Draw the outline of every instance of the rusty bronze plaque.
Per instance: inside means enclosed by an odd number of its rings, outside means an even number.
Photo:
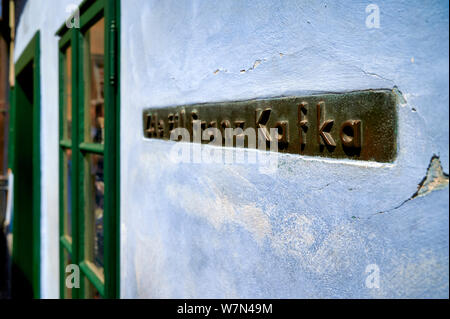
[[[275,138],[278,143],[278,151],[295,154],[383,162],[393,162],[397,152],[397,106],[395,93],[388,90],[371,90],[339,94],[330,94],[228,102],[183,105],[165,108],[157,108],[145,109],[143,113],[143,134],[147,138],[171,139],[171,135],[178,128],[182,128],[189,132],[189,142],[211,143],[212,137],[208,138],[195,137],[195,131],[215,129],[221,133],[223,143],[213,145],[236,146],[236,136],[243,135],[245,139],[250,136],[243,134],[248,127],[256,132],[257,140],[264,140],[269,144]],[[240,129],[232,139],[234,145],[226,144],[227,129]],[[276,135],[270,135],[271,129],[275,129]],[[249,147],[247,139],[243,147]]]

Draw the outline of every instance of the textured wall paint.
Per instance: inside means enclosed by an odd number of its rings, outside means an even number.
[[[449,264],[448,187],[430,192],[423,196],[414,196],[425,176],[432,157],[439,156],[445,173],[449,172],[448,15],[448,3],[443,1],[377,1],[381,14],[381,29],[368,29],[365,25],[367,1],[178,1],[127,0],[122,2],[121,101],[121,297],[134,297],[448,297]],[[395,88],[399,89],[399,155],[394,164],[374,164],[365,162],[319,159],[286,154],[280,155],[278,171],[271,175],[260,174],[257,165],[172,164],[168,158],[172,142],[142,139],[141,118],[143,108],[202,102],[209,102],[366,89]],[[366,267],[376,263],[380,270],[380,289],[366,289]]]
[[[17,26],[14,57],[16,62],[36,32],[40,29],[41,64],[41,197],[41,298],[59,298],[59,226],[58,205],[59,201],[58,186],[59,144],[58,125],[59,121],[58,82],[58,43],[59,39],[55,34],[58,29],[69,15],[66,11],[66,7],[70,4],[79,4],[82,0],[32,0],[27,2]]]
[[[443,2],[377,2],[381,11],[381,29],[367,29],[364,23],[366,2],[336,3],[297,1],[258,1],[163,1],[128,0],[122,4],[122,16],[121,221],[122,297],[448,297],[448,187],[408,201],[417,191],[433,155],[440,156],[444,171],[448,172],[448,4]],[[160,141],[144,141],[141,134],[141,112],[144,107],[160,107],[185,103],[208,102],[297,94],[376,88],[391,88],[396,85],[405,99],[400,108],[400,155],[393,165],[385,165],[281,155],[278,172],[274,175],[261,175],[255,165],[228,165],[172,164],[166,159],[172,143]],[[66,18],[65,5],[81,1],[28,1],[18,26],[15,56],[16,60],[37,30],[41,29],[42,187],[42,297],[58,297],[58,215],[58,135],[57,38],[53,34]],[[374,263],[380,265],[380,289],[365,288],[365,266]]]

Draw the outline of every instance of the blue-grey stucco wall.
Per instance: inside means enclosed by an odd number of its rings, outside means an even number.
[[[365,26],[367,1],[179,1],[122,0],[121,59],[121,296],[126,298],[271,297],[277,298],[350,297],[360,298],[391,297],[448,298],[449,260],[448,178],[443,174],[416,197],[434,155],[438,157],[445,173],[449,172],[448,1],[375,1],[380,10],[380,28],[369,29]],[[279,156],[278,169],[272,174],[261,174],[256,164],[174,164],[169,159],[172,142],[144,139],[142,133],[142,109],[151,107],[327,92],[341,92],[395,87],[399,102],[399,154],[393,164],[325,159],[285,154]],[[380,280],[378,288],[367,288],[366,266],[378,265]],[[435,159],[428,176],[435,173]]]

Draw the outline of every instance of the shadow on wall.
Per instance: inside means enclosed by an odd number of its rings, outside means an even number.
[[[16,0],[15,3],[15,26],[17,31],[17,27],[19,24],[20,19],[25,6],[28,0]]]
[[[33,287],[31,282],[20,268],[12,260],[8,246],[8,240],[5,233],[4,220],[2,217],[0,220],[0,299],[33,299]]]
[[[9,282],[8,265],[9,259],[7,247],[6,237],[3,230],[3,222],[0,225],[0,299],[8,299],[10,296],[8,286],[9,288]]]
[[[4,231],[3,225],[0,225],[0,299],[33,299],[33,291],[31,282],[26,277],[19,267],[13,263],[10,268],[10,260],[11,260],[7,246],[7,240]],[[12,287],[11,282],[12,282],[11,278],[14,278],[14,284]]]

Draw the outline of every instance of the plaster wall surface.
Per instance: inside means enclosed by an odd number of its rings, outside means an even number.
[[[54,34],[69,16],[71,11],[65,11],[72,5],[78,5],[82,0],[31,0],[26,3],[17,25],[14,58],[16,62],[37,31],[40,31],[40,45],[41,53],[40,58],[41,92],[41,298],[59,298],[59,187],[58,171],[59,159],[59,124],[58,57],[58,44],[59,38]]]
[[[415,196],[426,175],[433,156],[439,156],[445,174],[449,171],[448,130],[448,3],[440,1],[377,1],[381,16],[379,29],[369,29],[365,26],[367,1],[354,1],[342,3],[298,1],[169,1],[128,0],[122,2],[121,63],[121,297],[132,297],[439,297],[448,298],[448,189],[445,175],[438,184]],[[142,136],[142,110],[147,107],[161,107],[191,103],[239,100],[288,95],[302,95],[397,87],[399,98],[399,156],[393,164],[324,159],[280,154],[277,172],[263,175],[256,164],[173,164],[168,155],[174,143],[155,140],[144,140]],[[56,31],[67,16],[67,5],[81,3],[74,0],[35,0],[27,2],[17,28],[15,61],[38,29],[41,33],[41,171],[42,175],[41,228],[41,295],[45,298],[58,298],[58,133],[58,56]],[[380,271],[380,288],[366,288],[367,266],[375,263]]]
[[[448,298],[449,262],[448,177],[442,174],[439,182],[428,191],[417,193],[427,173],[433,175],[439,159],[445,173],[449,172],[448,3],[444,1],[376,1],[380,11],[380,28],[366,28],[368,1],[232,1],[128,0],[121,4],[121,296],[127,298],[216,298],[230,297],[281,298],[354,297],[358,298],[391,297]],[[276,173],[263,175],[256,164],[174,164],[168,158],[173,142],[143,139],[142,112],[143,108],[293,95],[302,95],[381,88],[395,89],[399,99],[398,158],[391,164],[325,159],[281,153]],[[372,264],[379,268],[379,288],[368,288],[366,281],[374,269]]]

